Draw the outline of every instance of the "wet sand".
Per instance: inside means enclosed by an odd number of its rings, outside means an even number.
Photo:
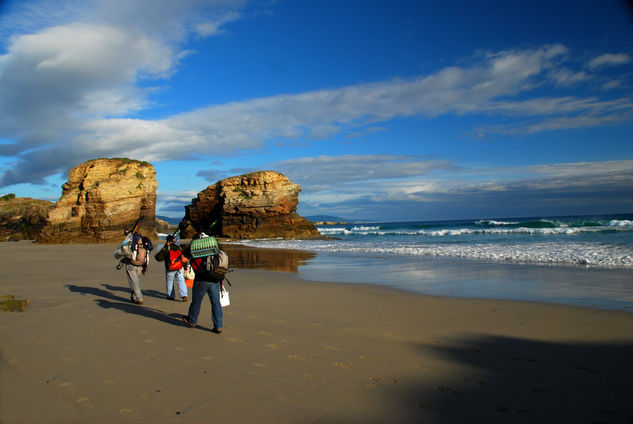
[[[232,305],[225,309],[224,334],[212,334],[209,302],[203,303],[198,329],[185,327],[180,319],[189,304],[165,300],[163,264],[154,261],[142,282],[145,302],[142,306],[131,304],[125,274],[115,269],[114,245],[44,246],[23,242],[0,244],[1,292],[30,300],[24,312],[0,312],[0,423],[200,423],[219,422],[238,423],[535,422],[633,422],[631,399],[633,384],[633,317],[631,313],[533,303],[425,296],[370,285],[304,282],[293,273],[307,254],[239,249],[229,252],[232,264],[240,267],[229,274]]]

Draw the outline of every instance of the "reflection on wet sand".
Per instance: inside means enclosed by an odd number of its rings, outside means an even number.
[[[254,248],[241,245],[223,244],[220,247],[229,255],[229,263],[231,268],[259,269],[297,273],[299,265],[304,265],[310,260],[316,257],[316,253],[312,252],[304,251],[280,249],[270,249]]]

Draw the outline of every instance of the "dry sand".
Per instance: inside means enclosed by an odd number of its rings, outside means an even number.
[[[0,423],[342,423],[583,422],[590,423],[633,422],[633,313],[518,302],[430,297],[373,286],[302,282],[293,273],[238,269],[230,274],[232,305],[225,309],[224,334],[212,334],[209,301],[204,302],[197,329],[183,326],[180,318],[189,304],[165,300],[163,265],[154,261],[142,282],[146,304],[132,305],[124,272],[115,270],[114,245],[48,246],[22,242],[0,244],[1,293],[30,300],[25,312],[0,312]],[[245,267],[247,261],[234,258]]]

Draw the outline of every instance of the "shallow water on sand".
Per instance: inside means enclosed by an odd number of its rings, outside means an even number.
[[[308,280],[353,282],[377,284],[428,295],[531,301],[622,310],[633,312],[633,272],[626,270],[608,270],[583,267],[488,263],[452,258],[388,258],[369,258],[361,256],[345,256],[319,253],[315,258],[299,268],[300,277]]]
[[[617,269],[599,269],[582,266],[539,265],[474,261],[456,258],[415,257],[333,253],[277,249],[245,248],[227,244],[225,248],[229,253],[233,267],[262,269],[298,273],[300,278],[311,281],[361,283],[375,284],[427,295],[531,301],[618,310],[633,312],[633,271]]]

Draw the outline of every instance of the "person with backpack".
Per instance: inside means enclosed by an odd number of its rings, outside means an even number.
[[[177,283],[180,296],[183,302],[187,302],[188,298],[188,293],[184,276],[184,265],[188,260],[184,257],[182,249],[175,240],[174,235],[168,235],[164,246],[155,256],[155,260],[164,262],[165,266],[166,287],[167,299],[171,300],[175,300],[175,288],[174,281]]]
[[[213,327],[211,331],[218,334],[223,333],[223,311],[220,302],[220,292],[222,283],[228,270],[228,257],[226,253],[219,249],[219,245],[213,253],[200,257],[196,257],[191,253],[197,239],[210,237],[203,233],[195,235],[186,252],[192,267],[195,272],[195,277],[192,292],[192,301],[188,311],[188,315],[184,315],[182,319],[185,324],[190,327],[195,327],[199,316],[201,304],[205,294],[209,296],[211,307]],[[212,237],[214,243],[217,244]]]
[[[130,299],[133,303],[141,305],[143,304],[143,299],[140,281],[140,277],[146,273],[149,262],[149,254],[153,248],[151,241],[147,238],[138,233],[133,234],[131,256],[123,259],[122,261],[125,265],[126,273],[131,292],[131,296]]]

